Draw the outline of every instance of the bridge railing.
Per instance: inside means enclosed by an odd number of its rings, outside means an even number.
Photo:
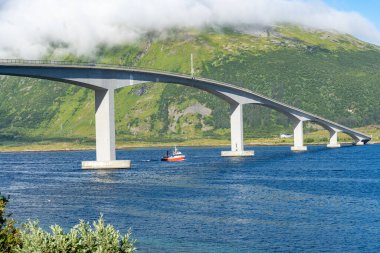
[[[94,67],[117,68],[119,68],[131,70],[143,70],[158,73],[160,73],[176,75],[184,77],[190,77],[190,75],[185,74],[187,73],[182,73],[166,71],[161,69],[157,69],[151,68],[130,66],[126,65],[112,64],[92,62],[72,61],[47,60],[37,60],[15,59],[0,59],[0,64],[14,64],[37,65],[56,65],[73,66]]]
[[[9,64],[33,64],[40,65],[38,64],[49,65],[79,65],[92,66],[96,63],[86,62],[82,62],[66,61],[46,60],[35,60],[15,59],[0,59],[0,63]]]

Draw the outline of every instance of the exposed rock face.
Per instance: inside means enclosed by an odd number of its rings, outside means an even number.
[[[139,87],[141,88],[135,89],[132,90],[134,95],[141,96],[143,96],[146,92],[147,94],[148,88],[149,90],[148,86],[142,85],[144,86]]]
[[[211,115],[212,111],[211,109],[199,103],[196,103],[192,105],[181,111],[177,109],[175,105],[170,106],[168,110],[169,112],[169,117],[173,119],[170,125],[169,126],[169,131],[174,132],[176,132],[176,125],[177,125],[180,118],[187,115],[201,115],[200,119],[200,122],[190,122],[193,123],[198,123],[202,124],[202,131],[205,131],[213,129],[211,126],[207,126],[203,121],[203,117]]]
[[[195,105],[190,106],[183,111],[184,114],[186,114],[190,113],[195,114],[197,113],[202,115],[203,116],[210,116],[212,112],[212,110],[199,103],[193,104]]]

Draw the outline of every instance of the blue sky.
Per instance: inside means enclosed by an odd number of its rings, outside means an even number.
[[[324,0],[325,3],[337,10],[344,11],[353,11],[357,12],[369,20],[380,30],[380,0]]]

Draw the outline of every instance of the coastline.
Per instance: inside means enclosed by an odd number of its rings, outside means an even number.
[[[37,142],[33,143],[16,143],[13,145],[0,146],[0,153],[36,152],[50,152],[93,151],[95,150],[95,144],[80,144],[73,142],[60,142],[52,143]],[[214,140],[212,139],[205,142],[204,140],[200,141],[192,140],[178,143],[170,142],[164,143],[142,142],[133,142],[120,144],[116,146],[116,150],[124,150],[136,148],[166,148],[175,146],[182,147],[229,147],[230,145],[229,141],[221,140]],[[264,141],[250,140],[246,141],[245,147],[276,146],[293,146],[293,141],[279,141],[276,139],[271,140],[265,139]],[[311,143],[305,143],[306,146],[327,145],[327,142],[313,142]],[[339,142],[343,145],[352,145],[352,142],[342,141],[344,142]],[[380,141],[369,142],[369,145],[379,145]]]
[[[41,137],[41,140],[33,141],[20,140],[14,141],[0,141],[0,153],[25,152],[43,152],[82,151],[90,151],[95,150],[95,140],[85,141],[79,138],[75,139],[60,139],[58,142],[57,139],[48,139]],[[175,141],[164,141],[160,142],[156,141],[141,141],[121,139],[116,140],[116,149],[121,150],[136,148],[166,148],[175,146],[182,147],[230,147],[230,137],[224,137],[223,139],[217,138],[198,138]],[[293,146],[293,138],[283,138],[271,136],[273,137],[257,138],[244,138],[245,147],[264,146]],[[317,131],[309,132],[304,134],[304,145],[308,146],[313,145],[328,145],[329,133],[325,130],[315,130]],[[380,144],[380,125],[371,125],[353,129],[369,135],[373,138],[368,144]],[[345,134],[339,133],[337,141],[343,145],[349,145],[353,142],[352,138]]]
[[[35,141],[27,141],[23,140],[13,141],[0,141],[0,153],[25,152],[52,152],[75,151],[91,151],[95,150],[95,140],[91,141],[82,141],[84,140],[79,138],[75,140],[71,139],[64,139],[57,141],[57,139],[43,139]],[[153,141],[141,141],[120,139],[116,140],[116,149],[121,150],[136,148],[166,148],[175,146],[182,147],[224,147],[229,148],[230,144],[230,137],[225,137],[224,139],[216,138],[197,138],[178,141],[165,141],[161,142]],[[293,138],[283,138],[271,136],[273,137],[259,138],[244,138],[245,147],[264,146],[293,146]],[[304,134],[304,145],[308,146],[313,145],[328,145],[329,133],[323,130],[318,130]],[[371,135],[372,139],[368,144],[380,144],[380,125],[372,125],[354,129],[356,130]],[[343,145],[349,145],[353,142],[352,138],[339,132],[338,141]]]

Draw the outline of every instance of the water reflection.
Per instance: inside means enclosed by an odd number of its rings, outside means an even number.
[[[114,183],[119,182],[117,181],[121,179],[118,176],[118,172],[115,170],[92,170],[90,174],[90,178],[92,182],[103,183]]]

